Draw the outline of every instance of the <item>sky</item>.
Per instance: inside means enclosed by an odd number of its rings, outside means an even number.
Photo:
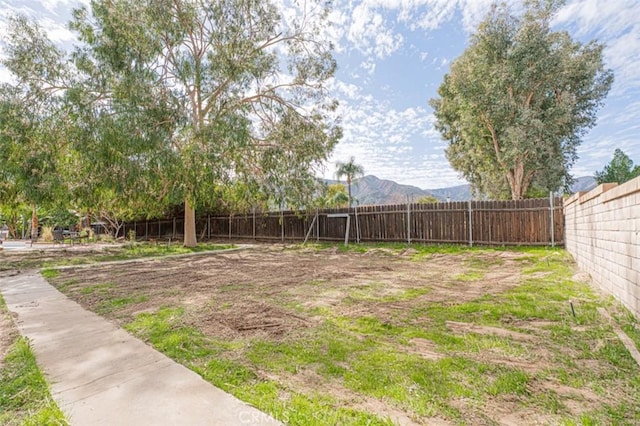
[[[449,165],[444,152],[447,145],[435,129],[433,111],[427,102],[437,96],[437,90],[452,61],[462,54],[479,23],[483,20],[492,4],[492,0],[334,0],[329,36],[334,44],[338,70],[329,87],[338,100],[344,136],[321,173],[325,178],[335,178],[335,161],[347,161],[352,156],[364,168],[365,173],[426,189],[442,188],[466,183]],[[621,149],[640,165],[640,4],[640,0],[568,0],[553,22],[553,30],[566,30],[576,40],[584,43],[595,39],[605,45],[604,54],[606,67],[613,69],[615,81],[603,107],[599,110],[597,125],[586,134],[578,151],[579,158],[572,170],[574,177],[589,176],[602,169],[611,159],[616,148]],[[72,9],[88,2],[88,0],[0,0],[0,32],[4,32],[6,17],[18,11],[37,20],[52,40],[64,47],[72,44],[74,36],[66,27]],[[510,0],[509,4],[517,10],[522,7],[522,0]],[[8,79],[7,71],[0,68],[0,82]]]

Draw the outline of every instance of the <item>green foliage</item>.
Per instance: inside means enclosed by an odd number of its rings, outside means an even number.
[[[348,196],[346,187],[343,185],[338,183],[326,186],[323,190],[323,194],[316,200],[318,207],[322,207],[335,208],[344,207],[348,206],[349,197]]]
[[[435,196],[427,195],[428,196],[423,196],[417,199],[416,202],[416,203],[420,204],[424,204],[439,203],[439,201]]]
[[[634,166],[634,161],[620,149],[616,149],[613,156],[612,160],[606,165],[602,171],[595,171],[595,178],[598,184],[607,183],[616,183],[621,184],[634,178],[640,175],[640,166]]]
[[[473,185],[474,192],[495,198],[523,199],[531,185],[548,192],[570,183],[569,169],[577,157],[576,150],[585,131],[595,125],[596,112],[612,85],[612,72],[604,68],[602,54],[603,46],[594,42],[583,44],[573,41],[567,33],[550,31],[550,23],[562,1],[527,2],[528,7],[522,17],[514,16],[506,5],[496,6],[481,24],[464,53],[453,62],[438,91],[440,97],[431,100],[437,120],[436,127],[449,143],[446,153],[449,162]]]
[[[16,82],[14,85],[4,84],[0,86],[0,163],[2,167],[0,174],[0,204],[18,205],[23,204],[31,208],[32,238],[37,238],[38,221],[37,216],[37,206],[54,206],[65,186],[58,160],[63,156],[66,149],[63,136],[66,127],[58,82],[65,75],[60,60],[63,55],[47,37],[40,27],[23,16],[9,17],[8,33],[4,45],[4,54],[1,64],[11,72]]]
[[[73,28],[88,48],[76,52],[76,65],[84,79],[75,89],[79,114],[93,124],[90,130],[78,132],[77,143],[85,145],[88,137],[92,142],[79,154],[85,163],[95,160],[99,177],[103,175],[117,194],[126,193],[124,198],[158,206],[185,203],[185,245],[195,245],[193,209],[198,207],[242,209],[270,199],[278,203],[303,204],[311,199],[315,183],[314,168],[327,157],[340,135],[340,130],[329,117],[336,105],[326,94],[326,83],[334,74],[335,66],[329,44],[316,39],[327,17],[323,6],[305,8],[299,20],[282,25],[277,9],[271,2],[251,0],[229,0],[214,2],[105,0],[92,2],[91,10],[81,9],[74,12]],[[292,77],[285,82],[278,76],[284,72]],[[99,93],[100,102],[95,102],[94,93]]]

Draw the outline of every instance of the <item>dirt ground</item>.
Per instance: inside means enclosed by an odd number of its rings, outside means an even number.
[[[407,324],[409,312],[429,303],[455,304],[475,300],[484,295],[500,294],[520,284],[524,254],[516,251],[474,252],[459,254],[432,254],[427,263],[410,260],[415,251],[408,249],[399,253],[376,248],[365,253],[343,253],[337,250],[292,249],[283,245],[265,245],[248,249],[205,255],[111,265],[98,265],[64,269],[52,282],[89,310],[100,312],[118,323],[129,323],[141,312],[153,312],[163,306],[180,306],[186,309],[185,324],[195,327],[210,337],[226,340],[257,338],[270,341],[279,341],[320,323],[324,318],[318,313],[328,309],[336,316],[377,318],[384,324]],[[445,326],[454,334],[477,333],[509,338],[528,349],[525,357],[502,352],[478,351],[464,355],[477,361],[517,368],[534,375],[551,368],[554,356],[544,344],[548,322],[515,320],[508,328],[487,327],[465,322],[448,321]],[[325,392],[338,397],[353,408],[387,417],[399,424],[417,424],[414,417],[386,401],[360,395],[344,387],[336,380],[328,382],[311,371],[291,375],[263,372],[264,376],[296,389]],[[489,401],[481,408],[463,399],[451,401],[451,405],[469,413],[467,424],[553,424],[554,417],[543,414],[535,408],[525,409],[518,401],[501,398]],[[588,390],[577,390],[552,382],[534,381],[533,386],[567,396],[569,408],[576,416],[596,406],[616,400],[611,394],[611,401]],[[403,350],[430,360],[445,357],[430,340],[414,338]],[[106,292],[110,299],[138,298],[136,303],[125,303],[112,312],[103,305]],[[466,279],[479,263],[484,269],[480,278]],[[427,424],[452,424],[444,418],[429,418]],[[580,360],[586,368],[600,368],[596,363]],[[406,291],[413,291],[415,297],[405,298]],[[426,318],[415,318],[416,323],[424,322]]]
[[[462,255],[434,255],[429,263],[410,262],[411,250],[397,256],[380,249],[361,254],[355,253],[344,254],[338,251],[289,250],[284,246],[260,246],[251,250],[242,250],[208,256],[167,259],[125,264],[120,267],[95,265],[87,275],[87,268],[68,268],[54,283],[72,283],[71,287],[82,293],[81,287],[112,283],[118,284],[109,289],[110,297],[129,297],[133,295],[145,295],[147,300],[118,310],[116,320],[128,322],[137,314],[163,306],[189,306],[194,325],[210,335],[228,339],[256,335],[281,336],[314,321],[313,317],[300,316],[280,306],[329,307],[339,315],[370,315],[392,322],[395,313],[426,302],[454,300],[461,302],[474,299],[486,294],[498,294],[518,284],[519,276],[513,272],[518,264],[514,259],[522,256],[512,252],[503,252],[485,261],[493,264],[481,280],[465,281],[462,286],[458,280],[442,280],[443,276],[453,276],[467,272]],[[91,310],[97,310],[102,298],[98,291],[78,296],[79,302]],[[422,290],[427,283],[429,293],[407,301],[393,300],[393,296],[409,289]],[[363,289],[364,300],[373,286],[376,298],[390,296],[388,302],[357,304],[358,290]]]

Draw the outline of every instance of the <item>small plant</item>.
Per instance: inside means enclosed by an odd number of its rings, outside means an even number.
[[[43,226],[42,228],[42,232],[41,237],[44,242],[53,242],[54,238],[53,237],[53,228],[50,226]]]
[[[128,240],[130,243],[132,247],[135,242],[136,242],[136,232],[135,230],[131,230],[127,232]]]
[[[94,230],[90,227],[86,227],[81,231],[81,235],[83,238],[87,238],[91,241],[94,241],[95,239],[95,235]]]

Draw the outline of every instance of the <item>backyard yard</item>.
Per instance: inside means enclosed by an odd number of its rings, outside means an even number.
[[[347,251],[338,246],[261,245],[233,251],[133,263],[43,270],[43,275],[56,287],[88,309],[113,320],[139,338],[202,375],[207,380],[286,423],[299,425],[396,424],[412,425],[633,424],[640,423],[640,369],[597,308],[604,306],[639,344],[638,322],[611,299],[594,291],[563,249],[538,248],[505,250],[393,245],[355,247]]]

